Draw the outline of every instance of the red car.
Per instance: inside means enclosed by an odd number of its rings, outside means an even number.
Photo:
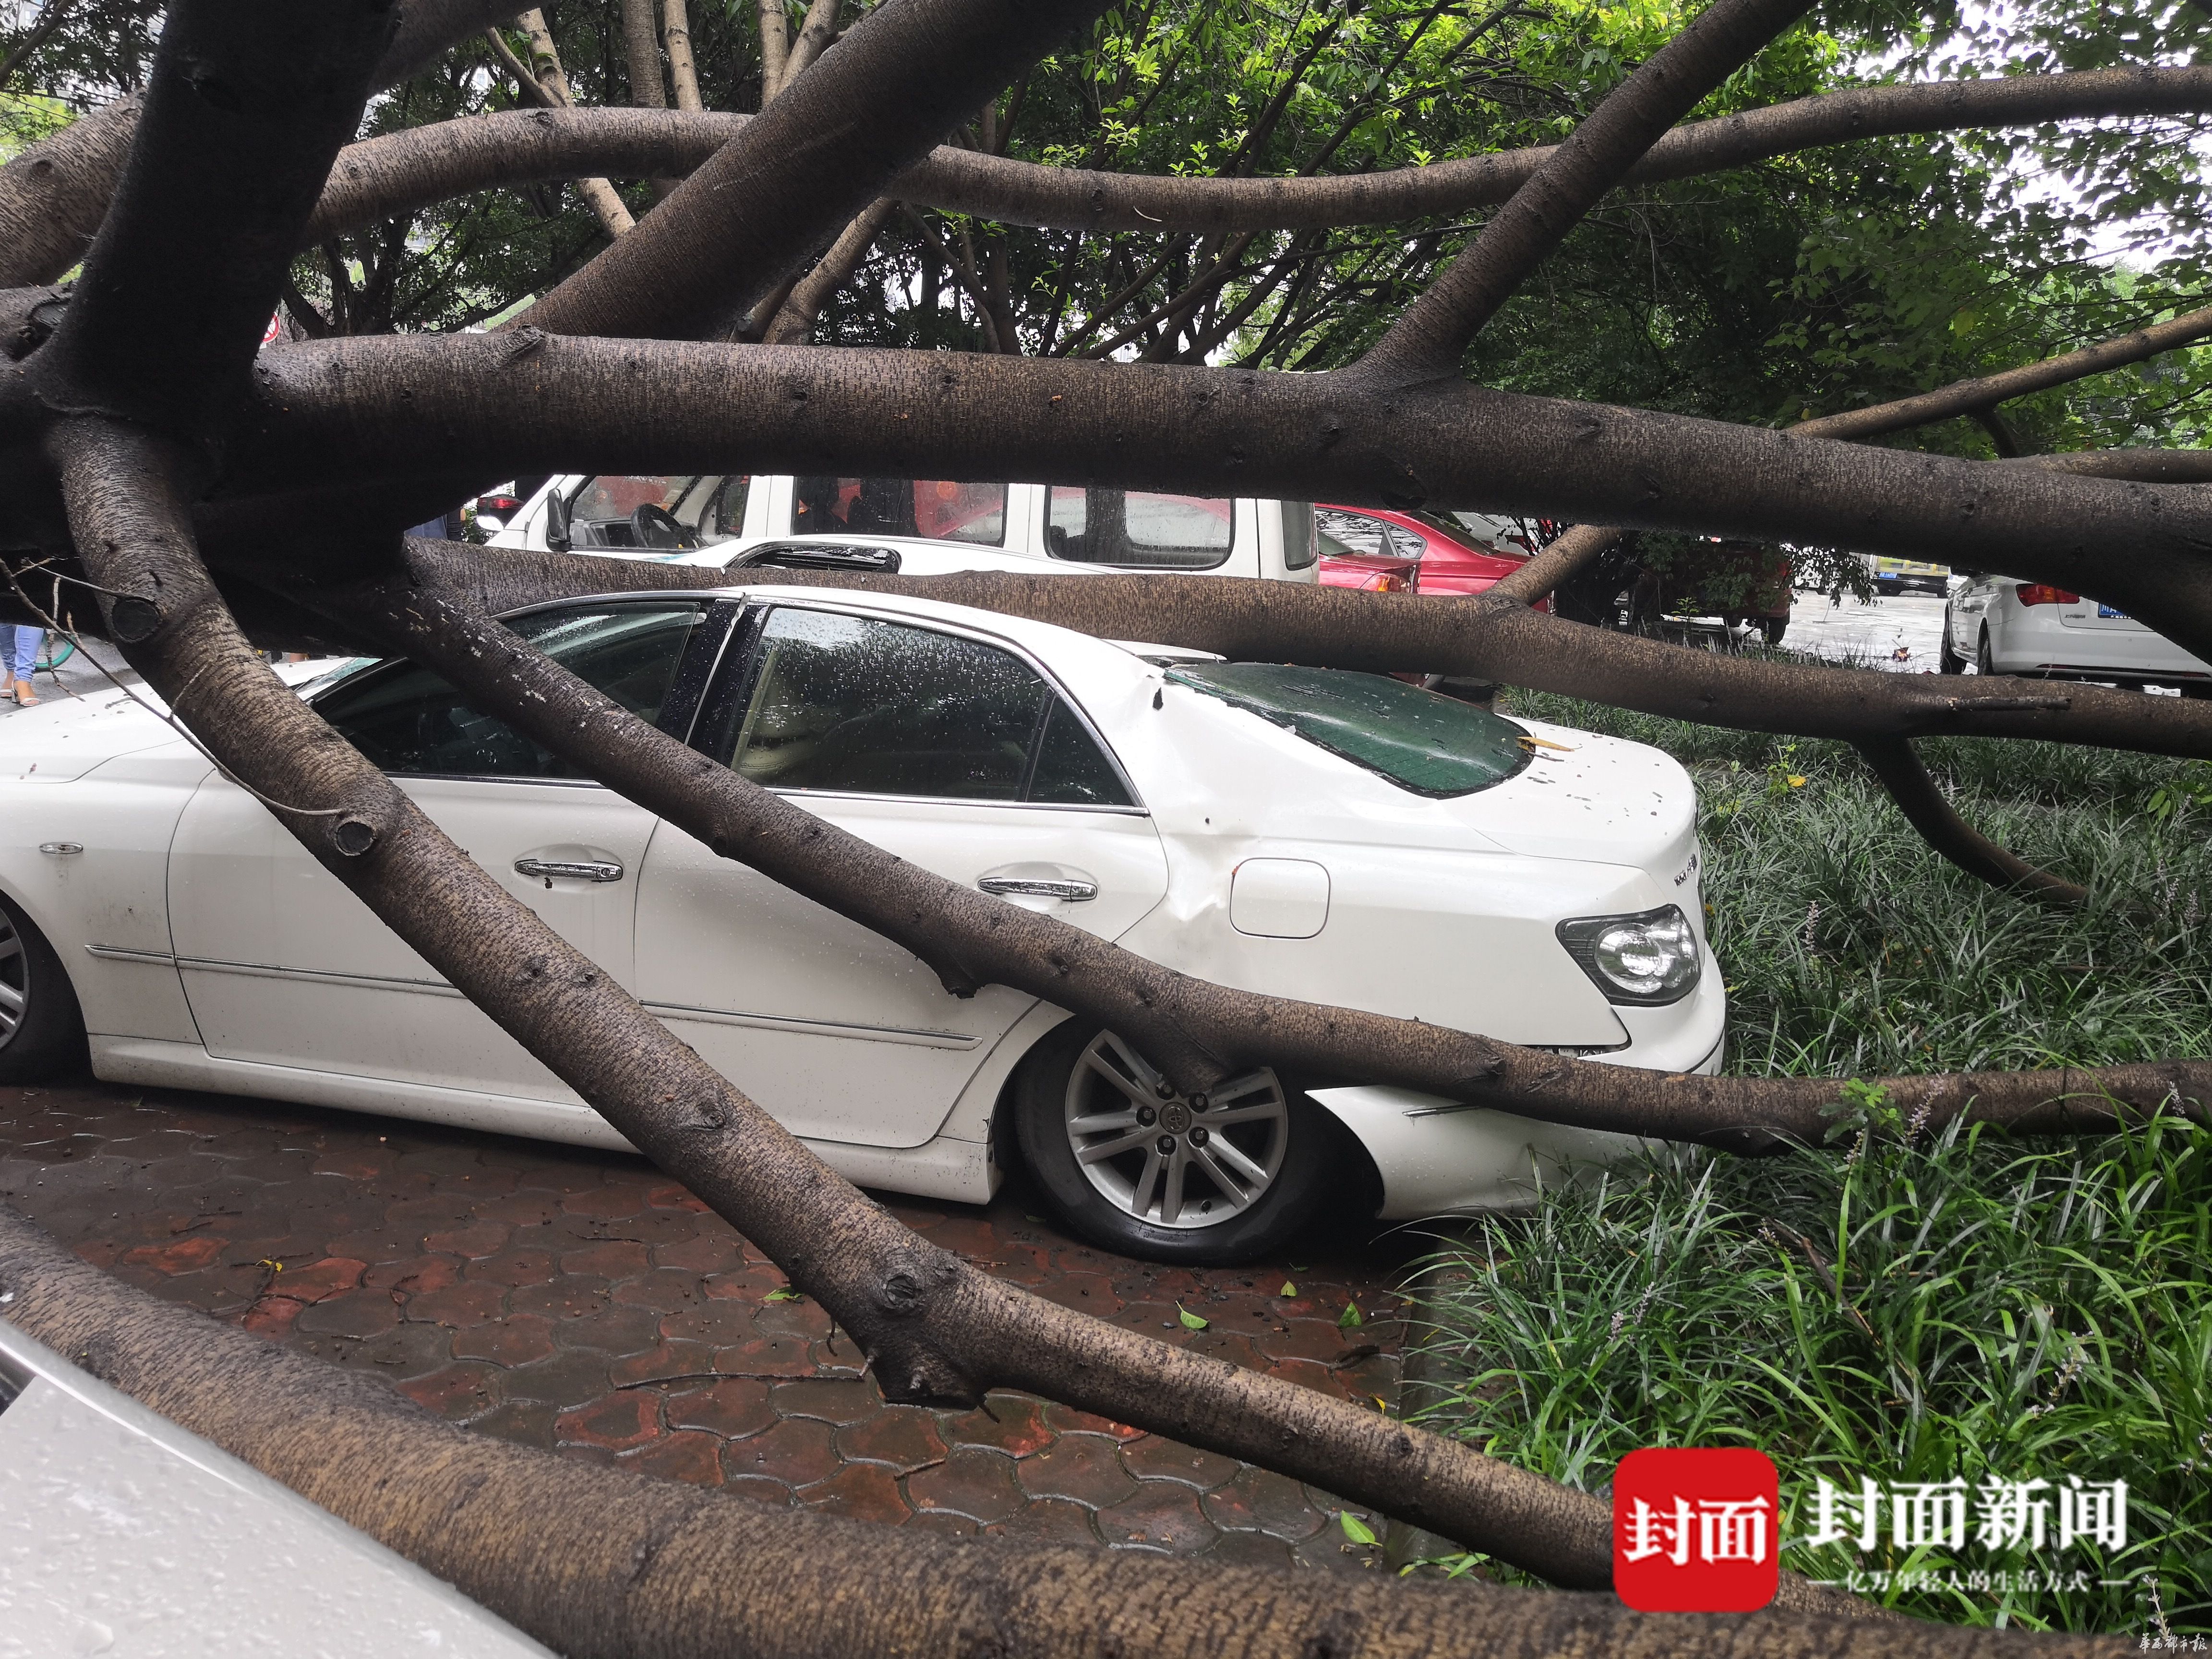
[[[1530,556],[1526,548],[1487,539],[1454,519],[1423,511],[1348,507],[1326,504],[1316,507],[1316,520],[1323,537],[1320,580],[1333,586],[1382,587],[1380,580],[1358,579],[1386,571],[1411,575],[1413,589],[1427,595],[1467,595],[1480,592],[1521,567]],[[1537,608],[1549,609],[1547,599]]]

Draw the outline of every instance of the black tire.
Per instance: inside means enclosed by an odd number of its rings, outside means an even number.
[[[1194,1265],[1227,1265],[1280,1250],[1306,1225],[1346,1164],[1338,1127],[1324,1109],[1267,1073],[1253,1073],[1240,1099],[1260,1103],[1241,1108],[1232,1100],[1197,1109],[1178,1095],[1135,1103],[1143,1079],[1123,1062],[1142,1063],[1126,1046],[1086,1022],[1071,1020],[1055,1030],[1026,1056],[1015,1079],[1011,1099],[1015,1144],[1051,1206],[1073,1231],[1106,1249],[1138,1258]],[[1177,1143],[1177,1157],[1158,1163],[1182,1167],[1183,1200],[1209,1216],[1227,1188],[1206,1171],[1229,1166],[1200,1160],[1199,1150],[1229,1139],[1229,1130],[1207,1128],[1206,1111],[1272,1112],[1279,1100],[1281,1118],[1239,1121],[1232,1141],[1249,1164],[1271,1170],[1268,1178],[1219,1221],[1185,1218],[1178,1225],[1164,1224],[1166,1167],[1155,1176],[1152,1198],[1140,1212],[1127,1201],[1155,1160],[1160,1139]],[[1097,1133],[1093,1148],[1121,1134],[1158,1131],[1123,1153],[1096,1161],[1102,1180],[1095,1182],[1078,1157],[1071,1117],[1128,1115],[1132,1122]],[[1119,1091],[1082,1062],[1095,1043],[1111,1045],[1103,1056],[1135,1085]],[[1281,1136],[1279,1153],[1268,1157],[1255,1130]],[[1103,1190],[1101,1182],[1130,1189],[1120,1200]],[[1150,1125],[1134,1121],[1143,1109],[1159,1114]]]
[[[1994,675],[1998,672],[1995,666],[1993,653],[1988,631],[1985,628],[1980,635],[1976,654],[1976,667],[1981,675]]]
[[[1942,673],[1948,675],[1962,675],[1966,666],[1966,659],[1956,652],[1952,641],[1950,614],[1948,606],[1943,621],[1939,659],[1939,669]]]
[[[12,903],[0,898],[0,1083],[40,1082],[80,1066],[85,1052],[84,1026],[74,989],[54,951],[33,924]]]
[[[2212,682],[2191,680],[2181,682],[2179,689],[2183,698],[2192,700],[2204,700],[2212,699]]]
[[[1766,617],[1759,619],[1759,625],[1765,644],[1771,648],[1778,648],[1783,644],[1790,620],[1788,615],[1778,617]]]

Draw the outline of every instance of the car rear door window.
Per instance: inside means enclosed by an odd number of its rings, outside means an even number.
[[[794,480],[792,533],[800,535],[879,534],[907,536],[983,545],[1001,545],[1005,539],[1008,487],[1006,483],[817,476],[800,476]]]
[[[750,781],[781,789],[1036,804],[1128,805],[1131,797],[1117,770],[1084,723],[1037,672],[1008,651],[960,635],[831,611],[781,606],[769,614],[754,647],[743,713],[717,745],[719,757]]]
[[[1048,548],[1054,556],[1074,561],[1132,568],[1201,569],[1216,568],[1228,560],[1233,540],[1233,502],[1229,500],[1145,492],[1054,486],[1050,491],[1047,532]]]
[[[400,659],[346,678],[314,702],[325,719],[375,764],[389,774],[568,780],[581,774],[500,720],[472,709],[460,693],[428,668]],[[545,611],[509,623],[514,632],[641,718],[656,724],[704,606],[688,600]]]

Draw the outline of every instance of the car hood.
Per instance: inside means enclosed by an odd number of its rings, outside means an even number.
[[[64,781],[78,778],[105,761],[173,740],[179,734],[156,711],[161,704],[143,688],[136,688],[145,702],[112,687],[74,697],[60,697],[0,718],[0,781]]]
[[[77,696],[58,695],[33,708],[0,716],[0,781],[66,781],[82,777],[104,762],[178,739],[182,733],[167,721],[166,704],[148,687],[134,681],[128,690],[110,684]],[[306,663],[275,665],[278,677],[302,690],[352,659],[318,659]]]

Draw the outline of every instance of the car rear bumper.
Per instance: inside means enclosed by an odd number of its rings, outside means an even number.
[[[2063,626],[2053,606],[2030,606],[2004,617],[1992,633],[1992,655],[2000,673],[2161,684],[2212,678],[2212,665],[2148,629]]]
[[[1381,1177],[1383,1195],[1378,1218],[1400,1220],[1523,1207],[1538,1201],[1544,1189],[1593,1177],[1607,1167],[1634,1156],[1649,1144],[1636,1136],[1563,1126],[1387,1085],[1361,1085],[1312,1091],[1311,1095],[1358,1138]],[[1590,1060],[1679,1073],[1717,1074],[1723,1057],[1725,1006],[1717,963],[1708,952],[1704,984],[1686,1003],[1666,1009],[1619,1009],[1636,1041],[1620,1049],[1584,1052]]]

